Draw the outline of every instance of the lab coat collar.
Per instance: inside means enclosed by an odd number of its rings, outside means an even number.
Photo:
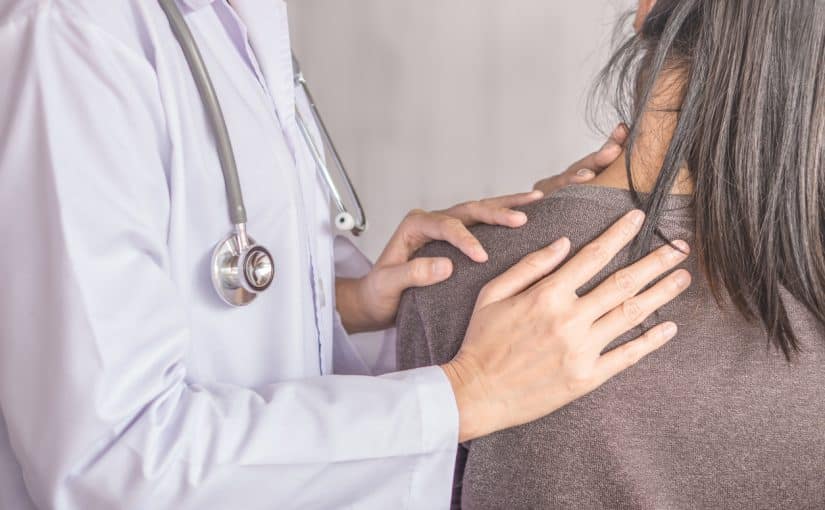
[[[295,119],[295,88],[286,1],[280,0],[232,0],[232,7],[245,24],[250,42],[274,100],[278,116],[282,125],[291,126]]]
[[[275,107],[280,121],[285,127],[294,122],[295,114],[294,84],[291,47],[289,35],[286,1],[282,0],[231,0],[231,7],[243,22],[251,45],[256,51],[257,60],[275,102]],[[224,0],[180,0],[178,1],[190,11],[195,11],[211,5],[215,2]]]

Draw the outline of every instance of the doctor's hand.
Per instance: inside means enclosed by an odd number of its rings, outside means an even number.
[[[626,125],[620,124],[614,130],[603,146],[597,151],[590,154],[574,163],[566,170],[560,174],[538,181],[534,186],[534,190],[539,190],[548,195],[562,188],[572,184],[579,184],[590,181],[616,160],[621,154],[628,135],[628,129]]]
[[[652,327],[641,336],[606,353],[601,353],[611,341],[640,324],[653,312],[685,290],[691,282],[690,273],[681,269],[669,274],[647,290],[643,290],[652,281],[684,260],[689,250],[685,242],[675,241],[678,250],[666,245],[637,262],[613,274],[591,292],[580,297],[576,291],[593,277],[637,234],[644,217],[642,211],[633,211],[621,219],[561,267],[554,271],[568,254],[571,244],[564,238],[528,256],[484,287],[480,294],[462,346],[453,360],[442,367],[452,384],[459,410],[461,442],[538,419],[587,394],[665,343],[677,333],[676,324],[669,322]]]
[[[528,222],[525,214],[511,208],[528,204],[543,197],[543,193],[539,191],[524,193],[464,203],[442,211],[429,212],[421,210],[412,210],[404,219],[383,251],[370,273],[362,279],[337,279],[336,284],[336,303],[345,328],[349,333],[380,330],[393,326],[402,294],[407,288],[429,286],[445,280],[451,276],[453,269],[452,262],[447,258],[419,258],[411,260],[412,255],[425,244],[434,240],[441,240],[450,243],[476,262],[487,262],[488,256],[481,244],[466,227],[481,223],[517,228]]]

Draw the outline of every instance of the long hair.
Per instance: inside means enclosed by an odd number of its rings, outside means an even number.
[[[608,91],[619,115],[631,128],[625,154],[629,182],[636,201],[648,216],[634,247],[636,257],[647,250],[659,232],[657,226],[667,197],[680,170],[686,167],[694,181],[695,243],[701,266],[718,301],[726,295],[747,320],[760,320],[772,342],[790,359],[801,348],[780,293],[783,288],[821,321],[825,322],[825,51],[825,0],[659,0],[647,17],[640,31],[620,45],[599,77],[599,89]],[[662,77],[678,71],[682,98],[673,135],[652,192],[642,197],[633,186],[631,159],[643,114],[652,108],[653,90]]]

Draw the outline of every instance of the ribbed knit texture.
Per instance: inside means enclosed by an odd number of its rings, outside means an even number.
[[[674,320],[681,330],[676,339],[591,394],[538,421],[474,441],[458,457],[456,495],[466,509],[566,508],[571,509],[625,508],[632,509],[825,509],[825,330],[802,306],[785,296],[804,351],[790,366],[780,352],[770,346],[760,325],[749,323],[729,306],[715,303],[693,253],[684,265],[695,276],[692,288],[647,321],[646,328],[662,320]],[[527,206],[528,225],[516,230],[486,226],[472,228],[491,256],[486,264],[475,264],[445,243],[432,243],[419,252],[421,256],[446,256],[452,258],[456,270],[450,281],[428,288],[407,291],[399,315],[398,361],[402,369],[446,362],[458,351],[480,287],[526,255],[562,236],[569,236],[575,251],[634,206],[629,191],[592,186],[569,187],[540,202]],[[672,195],[660,226],[669,238],[693,241],[691,198]],[[583,291],[589,290],[609,273],[630,263],[627,249]],[[640,328],[610,344],[608,350],[641,334]]]

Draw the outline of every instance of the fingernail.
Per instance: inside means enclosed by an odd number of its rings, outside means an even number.
[[[690,274],[686,271],[680,271],[676,273],[675,278],[676,283],[679,288],[686,288],[690,284],[691,280]]]
[[[671,260],[680,260],[686,257],[688,250],[687,245],[684,241],[678,240],[672,243],[670,250],[667,255]]]
[[[432,264],[432,272],[435,277],[439,278],[443,278],[449,276],[451,269],[451,263],[446,260],[435,260]]]
[[[544,192],[540,190],[535,190],[530,193],[531,198],[539,199],[540,198],[544,197]]]
[[[511,213],[511,217],[517,222],[521,224],[525,223],[528,219],[527,215],[523,212],[519,211],[514,211]]]
[[[637,209],[632,211],[627,215],[632,224],[638,227],[642,225],[644,221],[645,217],[645,213],[642,211]]]
[[[562,237],[551,243],[550,248],[553,252],[558,252],[564,250],[568,246],[570,241],[567,237]]]
[[[675,240],[677,241],[673,241],[673,245],[681,250],[685,253],[690,253],[690,245],[680,239]]]
[[[688,243],[682,240],[677,240],[672,243],[682,254],[689,254],[690,250]]]
[[[678,333],[678,328],[676,324],[672,322],[668,322],[663,325],[662,334],[665,339],[672,339]]]
[[[584,179],[589,179],[594,178],[596,174],[592,170],[588,169],[581,169],[576,172],[577,176]]]

